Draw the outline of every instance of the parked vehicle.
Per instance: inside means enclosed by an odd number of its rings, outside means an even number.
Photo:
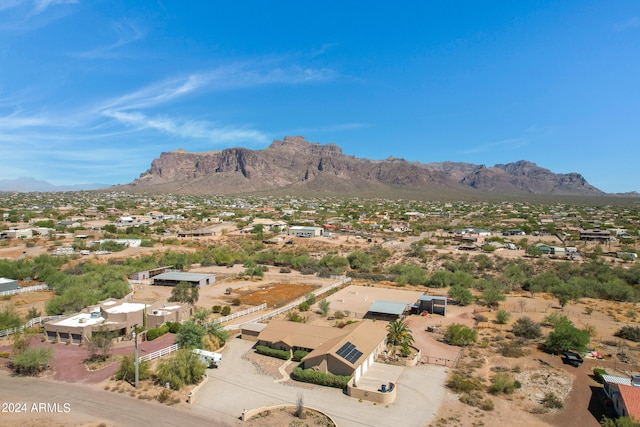
[[[578,367],[583,363],[583,358],[577,353],[569,351],[568,351],[564,353],[565,359],[565,363],[567,363],[571,365],[571,366]]]
[[[222,360],[222,355],[219,353],[204,350],[200,349],[193,349],[193,353],[198,355],[200,360],[207,365],[208,368],[218,367],[218,365]]]

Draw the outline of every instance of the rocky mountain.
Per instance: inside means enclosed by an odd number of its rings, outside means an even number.
[[[161,153],[160,157],[152,161],[151,167],[132,183],[120,188],[136,191],[170,192],[190,194],[209,194],[270,193],[334,195],[370,197],[433,192],[455,194],[485,193],[522,194],[597,195],[604,193],[592,186],[578,173],[557,174],[526,161],[488,167],[466,163],[447,162],[422,164],[392,157],[378,161],[345,155],[340,147],[334,144],[323,145],[306,141],[303,137],[286,137],[282,140],[276,140],[265,150],[252,150],[244,148],[231,148],[218,151],[192,153],[181,150]]]

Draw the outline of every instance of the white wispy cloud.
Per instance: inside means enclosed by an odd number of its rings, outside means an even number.
[[[640,18],[636,17],[633,17],[629,19],[628,20],[616,23],[613,26],[613,30],[616,32],[622,32],[632,28],[640,27]]]
[[[85,51],[72,53],[71,56],[89,59],[109,57],[114,57],[118,55],[113,51],[142,39],[145,34],[136,24],[127,19],[125,19],[112,23],[112,29],[117,39],[112,43],[89,50]]]
[[[528,140],[524,138],[513,138],[505,140],[499,141],[479,145],[464,150],[460,150],[459,153],[465,155],[491,151],[502,150],[502,151],[513,150],[524,147],[524,146],[528,145]]]
[[[102,110],[127,110],[154,107],[191,94],[196,91],[216,91],[256,87],[264,85],[283,84],[294,85],[328,81],[335,78],[335,73],[329,69],[317,69],[294,66],[286,68],[278,67],[266,69],[239,64],[232,66],[227,66],[200,73],[195,73],[155,83],[136,91],[110,100],[98,108]]]
[[[54,7],[65,5],[78,3],[78,0],[2,0],[0,3],[0,30],[7,31],[28,31],[45,25],[61,16],[60,12],[60,7]],[[57,11],[55,13],[48,13],[49,9]]]
[[[72,4],[78,3],[78,0],[37,0],[34,2],[34,6],[32,13],[35,15],[39,14],[43,12],[48,8],[53,5]]]
[[[124,124],[134,127],[139,130],[146,129],[152,129],[161,131],[176,136],[186,138],[207,139],[215,142],[226,143],[230,142],[253,141],[263,142],[267,140],[267,136],[263,133],[257,130],[236,128],[228,126],[219,126],[212,122],[189,120],[179,121],[163,116],[149,117],[140,112],[106,111],[104,114]]]

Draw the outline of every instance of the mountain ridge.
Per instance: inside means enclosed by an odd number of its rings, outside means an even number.
[[[480,193],[573,195],[590,196],[606,194],[590,184],[579,173],[557,174],[526,160],[491,166],[457,162],[424,163],[391,157],[383,160],[374,160],[346,155],[336,143],[322,144],[308,141],[302,136],[285,136],[283,140],[275,140],[264,150],[253,150],[240,147],[197,153],[180,150],[162,153],[151,162],[151,167],[131,183],[116,187],[124,190],[180,193],[189,194],[232,194],[278,192],[291,194],[343,195],[394,194],[398,191],[415,193],[439,191],[466,194]]]

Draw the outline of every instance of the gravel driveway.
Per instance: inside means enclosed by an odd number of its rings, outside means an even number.
[[[287,404],[295,405],[298,395],[302,394],[305,405],[323,411],[334,419],[341,427],[358,426],[400,425],[409,427],[427,425],[434,419],[444,395],[443,385],[447,372],[446,368],[430,365],[420,365],[414,368],[405,368],[397,382],[397,400],[389,406],[375,405],[371,402],[360,402],[343,394],[341,390],[324,387],[306,385],[302,387],[276,383],[273,377],[259,373],[255,366],[241,356],[250,349],[254,343],[234,338],[225,348],[223,363],[219,368],[208,370],[209,380],[197,395],[193,406],[194,412],[214,415],[227,422],[231,422],[240,418],[242,411],[265,406]]]

